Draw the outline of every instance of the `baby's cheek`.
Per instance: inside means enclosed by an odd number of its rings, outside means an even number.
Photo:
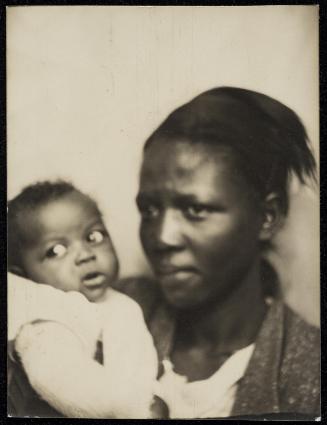
[[[78,280],[77,276],[72,267],[62,261],[61,263],[53,264],[49,265],[46,271],[46,278],[48,283],[55,288],[60,289],[65,291],[72,290],[79,290]]]
[[[51,268],[52,267],[48,267],[44,264],[37,264],[32,267],[28,270],[27,271],[27,277],[37,282],[37,283],[41,283],[50,285],[54,285],[56,281],[56,277],[55,274]]]
[[[114,251],[110,248],[106,248],[105,250],[101,252],[100,257],[100,262],[101,264],[111,276],[116,277],[118,270],[119,266],[118,259]]]

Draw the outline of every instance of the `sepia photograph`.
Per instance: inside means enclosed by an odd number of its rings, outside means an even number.
[[[7,268],[7,417],[30,418],[155,419],[212,419],[321,420],[321,403],[319,153],[319,5],[222,6],[29,6],[6,7],[7,206],[8,259]]]

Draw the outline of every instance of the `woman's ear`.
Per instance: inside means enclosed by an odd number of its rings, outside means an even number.
[[[276,233],[280,228],[283,222],[284,215],[282,213],[280,196],[274,192],[268,195],[265,199],[262,206],[263,214],[263,219],[260,233],[258,238],[262,241],[267,241],[271,239]]]
[[[21,277],[25,277],[25,274],[23,270],[20,266],[14,265],[12,265],[8,267],[8,271]]]

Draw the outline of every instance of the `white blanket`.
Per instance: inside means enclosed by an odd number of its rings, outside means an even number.
[[[51,287],[34,283],[9,274],[8,279],[8,340],[15,340],[15,347],[20,357],[31,384],[40,396],[67,417],[96,418],[150,418],[150,406],[153,396],[158,364],[156,352],[151,336],[146,327],[140,307],[132,300],[126,296],[110,289],[104,302],[97,304],[90,303],[84,296],[78,293],[65,293]],[[93,360],[97,340],[102,336],[104,361],[103,366]],[[45,322],[35,322],[41,320]]]

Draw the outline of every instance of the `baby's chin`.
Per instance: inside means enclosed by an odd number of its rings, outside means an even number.
[[[108,287],[106,284],[105,286],[89,288],[83,288],[82,292],[87,299],[91,302],[100,302],[104,300],[105,298]]]
[[[109,286],[112,280],[112,276],[105,273],[99,272],[93,272],[87,274],[81,279],[80,286],[80,290],[90,302],[98,302],[102,301],[105,297]]]

